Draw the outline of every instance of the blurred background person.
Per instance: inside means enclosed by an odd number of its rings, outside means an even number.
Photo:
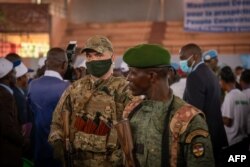
[[[121,66],[121,70],[124,77],[128,77],[127,76],[129,72],[129,68],[127,64],[128,63],[126,63],[123,61],[122,60]]]
[[[33,152],[33,134],[31,134],[33,117],[32,113],[28,105],[27,100],[27,96],[28,82],[30,78],[30,73],[34,72],[35,71],[29,68],[28,68],[23,64],[22,59],[20,55],[16,53],[8,53],[5,58],[12,62],[12,63],[16,64],[15,70],[16,72],[16,80],[15,84],[11,85],[11,88],[13,91],[16,103],[18,114],[18,119],[22,127],[22,133],[23,135],[29,143],[25,149],[23,155],[23,157],[30,159],[30,160],[33,159],[32,150]]]
[[[174,69],[169,72],[173,74],[170,74],[170,76],[172,75],[176,75],[178,76],[174,77],[178,79],[175,79],[175,82],[173,81],[172,80],[172,85],[171,83],[170,87],[173,91],[173,94],[181,98],[182,100],[183,98],[183,97],[186,85],[186,74],[181,71],[180,66],[179,64],[175,63],[171,63],[172,69]],[[171,79],[173,80],[174,80],[174,79]]]
[[[51,166],[56,167],[61,167],[62,165],[60,162],[53,158],[53,151],[51,146],[48,142],[48,137],[50,130],[50,126],[52,118],[52,114],[64,90],[68,87],[70,83],[63,80],[62,76],[63,77],[67,69],[68,63],[66,53],[63,49],[59,48],[52,48],[48,51],[45,65],[46,69],[44,75],[39,78],[32,80],[29,86],[28,96],[28,100],[32,111],[34,115],[35,128],[34,132],[35,136],[34,162],[36,167],[47,167]]]
[[[112,65],[113,65],[113,76],[117,77],[122,76],[123,76],[121,65],[123,61],[122,62],[122,58],[123,57],[119,56],[115,58],[115,60]]]
[[[22,61],[22,60],[21,56],[16,53],[12,52],[10,53],[8,53],[5,58],[10,61],[13,62],[18,61]]]
[[[244,70],[245,69],[241,66],[236,66],[234,70],[234,75],[235,73],[237,83],[240,83],[240,77],[241,75]]]
[[[85,61],[84,56],[78,55],[76,58],[74,65],[74,80],[77,80],[82,78],[87,74],[86,63],[86,59]]]
[[[223,122],[225,127],[226,132],[229,145],[230,146],[226,149],[226,153],[230,155],[233,154],[247,154],[249,146],[248,143],[247,136],[248,138],[247,127],[248,122],[249,104],[246,95],[236,88],[235,84],[236,80],[235,76],[232,70],[229,66],[228,66],[221,68],[220,77],[220,87],[227,92],[223,103],[221,109],[223,118]]]
[[[220,69],[218,65],[218,52],[215,50],[207,50],[209,51],[204,52],[202,56],[203,58],[203,60],[208,67],[214,72],[216,76],[219,76]]]
[[[34,78],[38,78],[44,75],[44,73],[46,69],[45,70],[45,65],[46,57],[41,57],[40,59],[39,57],[38,64],[38,68],[34,77]]]
[[[175,63],[171,63],[171,65],[169,69],[168,75],[168,79],[169,85],[171,85],[177,82],[179,82],[180,78],[179,73],[178,75],[177,71],[179,68],[179,64]]]
[[[25,140],[22,135],[21,131],[21,127],[20,123],[18,119],[18,113],[17,108],[13,94],[13,90],[11,88],[12,85],[14,85],[16,80],[15,71],[13,68],[13,63],[8,60],[4,58],[0,58],[0,167],[22,167],[22,147],[25,143]]]
[[[242,91],[246,96],[248,98],[249,106],[250,107],[250,69],[247,69],[243,71],[240,78],[240,84],[242,88]],[[250,108],[248,110],[249,114],[248,112],[248,130],[249,142],[250,140]]]
[[[16,84],[11,87],[14,92],[14,94],[17,106],[18,113],[18,117],[20,122],[22,126],[22,133],[24,137],[31,141],[31,132],[33,119],[33,115],[28,105],[27,100],[27,93],[29,76],[28,75],[29,69],[21,62],[20,64],[15,67],[16,75]],[[33,159],[32,151],[33,149],[31,145],[30,145],[24,153],[24,157],[30,159],[30,160]]]
[[[228,145],[225,131],[222,118],[221,110],[220,95],[220,91],[219,80],[209,68],[202,60],[202,52],[201,48],[197,45],[192,43],[189,43],[181,48],[180,53],[180,67],[182,71],[187,73],[187,77],[186,86],[184,93],[183,99],[187,102],[193,105],[199,109],[204,112],[208,126],[211,137],[212,142],[215,161],[217,165],[220,163],[222,148]]]

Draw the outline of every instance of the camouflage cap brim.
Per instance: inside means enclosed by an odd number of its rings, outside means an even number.
[[[86,43],[85,47],[82,51],[82,53],[87,51],[88,50],[92,50],[96,51],[100,53],[103,53],[107,51],[113,52],[113,47],[111,43],[106,37],[102,36],[101,36],[95,35],[97,36],[94,36],[88,39]]]

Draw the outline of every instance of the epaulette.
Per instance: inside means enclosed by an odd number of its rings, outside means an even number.
[[[179,135],[184,133],[186,130],[189,123],[196,115],[200,114],[205,117],[203,112],[202,112],[198,109],[193,106],[186,104],[182,106],[182,107],[178,109],[172,118],[170,124],[170,129],[173,134],[177,132],[178,132]]]
[[[184,133],[186,130],[190,122],[196,115],[200,114],[204,116],[205,117],[203,113],[199,110],[193,106],[189,105],[190,104],[185,104],[177,110],[171,120],[170,125],[170,130],[172,134],[171,142],[172,144],[171,143],[170,153],[171,151],[170,166],[172,167],[176,167],[177,165],[177,158],[179,150],[179,139],[180,135]]]

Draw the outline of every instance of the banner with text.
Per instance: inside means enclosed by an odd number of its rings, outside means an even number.
[[[187,31],[215,32],[245,32],[250,31],[250,0],[184,0],[184,29]]]

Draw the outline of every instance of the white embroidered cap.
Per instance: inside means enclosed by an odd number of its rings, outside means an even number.
[[[18,66],[15,67],[16,73],[16,78],[18,78],[22,76],[28,72],[28,68],[21,62]]]
[[[13,63],[8,60],[4,58],[0,58],[0,78],[2,78],[8,74],[13,68]]]

